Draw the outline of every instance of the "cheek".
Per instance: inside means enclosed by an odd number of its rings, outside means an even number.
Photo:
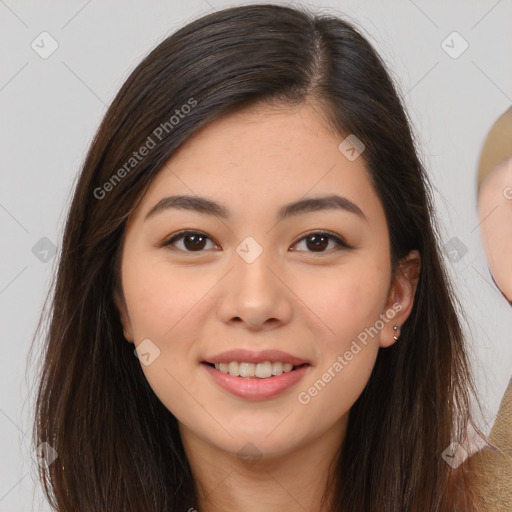
[[[300,405],[310,418],[322,417],[324,423],[331,424],[347,413],[361,394],[371,375],[379,349],[379,334],[382,323],[379,319],[386,296],[386,283],[379,274],[379,269],[377,265],[374,269],[368,268],[365,277],[360,273],[351,272],[339,277],[337,282],[330,282],[328,292],[317,296],[317,310],[321,312],[322,319],[329,328],[317,340],[319,363],[311,377],[301,388],[297,398]],[[312,425],[313,430],[321,427]]]
[[[346,416],[363,391],[370,378],[378,352],[378,346],[367,344],[356,343],[354,344],[348,343],[347,350],[334,351],[331,358],[327,360],[325,365],[317,369],[309,382],[305,382],[298,394],[297,399],[302,412],[310,421],[311,436],[314,438],[321,434],[326,425],[332,425],[339,421]],[[317,418],[322,418],[321,423]]]
[[[209,303],[208,294],[219,280],[219,276],[212,272],[201,272],[191,267],[183,267],[170,270],[169,262],[160,257],[151,259],[141,254],[132,254],[123,265],[123,288],[132,327],[136,347],[146,379],[157,396],[173,413],[192,407],[194,402],[187,399],[191,396],[199,396],[200,392],[189,369],[196,363],[193,350],[196,340],[201,339],[201,334],[204,324],[204,316]],[[150,353],[148,364],[142,363],[144,353]]]
[[[314,410],[317,406],[319,415],[322,408],[321,404],[329,409],[334,417],[341,412],[346,412],[361,393],[371,374],[379,348],[379,337],[383,324],[381,317],[387,298],[389,270],[383,262],[369,259],[361,259],[357,264],[349,265],[320,279],[316,276],[315,284],[306,280],[301,293],[307,294],[309,305],[316,315],[321,318],[324,328],[316,339],[319,364],[312,378],[302,390],[305,394],[302,403],[311,403]]]
[[[209,277],[209,273],[196,271],[191,267],[178,268],[171,272],[169,268],[169,263],[161,259],[147,259],[132,257],[123,267],[123,288],[136,342],[146,338],[156,339],[160,343],[165,343],[165,340],[174,336],[187,316],[194,315],[195,308],[214,285],[216,281],[214,276]]]
[[[300,287],[295,287],[298,296],[302,298],[314,315],[322,321],[327,345],[323,350],[328,353],[335,349],[340,350],[344,348],[345,344],[355,337],[366,328],[374,325],[382,311],[387,299],[389,271],[383,262],[373,260],[369,258],[360,258],[336,269],[330,268],[320,272],[316,271],[303,274],[302,278],[293,280],[300,283]]]

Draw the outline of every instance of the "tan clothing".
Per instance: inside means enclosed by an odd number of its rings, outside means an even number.
[[[500,405],[499,412],[488,439],[494,445],[495,449],[486,447],[469,458],[468,465],[471,476],[478,512],[512,512],[512,378]]]

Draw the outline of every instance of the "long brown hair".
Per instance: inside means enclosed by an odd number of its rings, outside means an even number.
[[[330,512],[471,511],[471,494],[464,479],[464,464],[454,471],[441,456],[453,440],[462,440],[468,422],[473,386],[461,324],[461,309],[452,291],[440,257],[439,236],[435,224],[431,188],[416,151],[415,141],[403,104],[380,56],[353,25],[334,15],[315,15],[305,9],[263,4],[226,9],[195,20],[160,43],[131,73],[109,108],[92,143],[80,173],[65,226],[59,263],[49,306],[44,308],[49,326],[41,336],[44,342],[34,427],[34,445],[47,442],[59,456],[50,464],[40,464],[39,476],[50,504],[58,511],[184,511],[198,506],[193,477],[184,451],[175,417],[152,392],[131,345],[125,341],[113,295],[120,288],[118,264],[125,224],[157,172],[189,137],[207,124],[238,109],[261,102],[294,105],[309,101],[320,107],[340,137],[353,134],[366,145],[363,155],[373,183],[384,208],[389,229],[393,273],[400,259],[416,248],[421,254],[422,266],[412,312],[402,327],[400,341],[380,351],[368,384],[350,411],[347,433],[332,478]]]

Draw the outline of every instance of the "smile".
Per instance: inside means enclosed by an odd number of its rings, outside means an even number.
[[[308,371],[311,365],[306,363],[294,367],[289,363],[272,362],[266,361],[262,363],[249,363],[233,361],[229,363],[201,363],[202,367],[207,371],[210,377],[219,387],[235,396],[248,399],[261,400],[270,398],[278,395],[289,389],[301,380]]]

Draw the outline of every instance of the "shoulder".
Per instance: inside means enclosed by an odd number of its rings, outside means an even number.
[[[501,403],[499,411],[489,437],[489,442],[493,445],[484,448],[469,458],[468,462],[468,469],[471,475],[471,479],[478,512],[512,512],[512,379],[511,379]]]

